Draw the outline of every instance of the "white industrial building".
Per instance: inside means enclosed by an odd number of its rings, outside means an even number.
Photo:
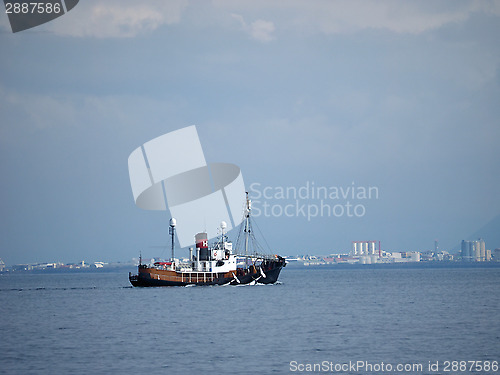
[[[352,244],[352,256],[374,255],[379,255],[377,250],[376,247],[376,242],[378,241],[353,241]]]

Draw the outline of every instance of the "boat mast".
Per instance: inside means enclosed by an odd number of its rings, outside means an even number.
[[[171,217],[170,221],[169,233],[171,236],[171,249],[172,253],[171,260],[173,263],[174,259],[174,252],[175,234],[176,219]]]
[[[251,208],[251,201],[250,201],[248,196],[248,192],[246,192],[246,203],[245,222],[245,230],[244,228],[245,236],[245,255],[248,255],[248,242],[250,231],[249,224],[249,220]]]
[[[225,249],[225,238],[224,231],[227,227],[227,223],[224,221],[222,221],[221,224],[221,230],[222,236],[221,240],[222,244],[222,250],[224,253]]]

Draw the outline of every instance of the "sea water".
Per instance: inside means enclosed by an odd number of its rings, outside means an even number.
[[[411,374],[500,373],[493,363],[500,361],[500,268],[356,267],[285,267],[276,285],[193,287],[133,288],[129,285],[127,272],[62,273],[58,274],[17,274],[0,276],[0,313],[1,319],[0,374],[276,374],[299,373],[407,373]]]

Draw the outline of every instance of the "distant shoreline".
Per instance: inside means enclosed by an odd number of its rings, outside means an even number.
[[[433,261],[431,262],[409,262],[387,263],[359,264],[360,263],[351,264],[341,263],[319,264],[314,264],[304,265],[299,262],[288,263],[286,267],[296,269],[318,269],[322,268],[339,269],[416,269],[429,268],[436,269],[459,268],[500,268],[500,262],[471,262],[449,261]]]
[[[131,265],[124,265],[122,266],[113,266],[98,268],[93,267],[77,268],[62,268],[64,267],[56,268],[37,269],[27,270],[15,270],[1,271],[0,275],[15,275],[38,274],[61,274],[84,273],[109,273],[132,272],[137,269],[137,266]]]
[[[288,263],[285,269],[302,270],[316,270],[320,269],[341,270],[350,270],[399,269],[491,269],[500,268],[500,262],[470,262],[448,261],[437,261],[435,262],[411,262],[389,263],[359,264],[360,263],[350,264],[343,263],[317,264],[313,264],[305,265],[300,262],[296,262]],[[99,268],[56,268],[8,271],[1,271],[0,276],[11,275],[69,274],[100,273],[126,273],[136,271],[137,266],[131,265],[125,265],[121,266],[115,266]]]

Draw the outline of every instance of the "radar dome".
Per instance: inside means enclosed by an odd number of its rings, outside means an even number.
[[[221,224],[221,229],[226,229],[227,227],[227,223],[224,221],[222,221]]]
[[[171,218],[170,221],[170,225],[171,227],[175,227],[176,225],[176,220],[175,218]]]

